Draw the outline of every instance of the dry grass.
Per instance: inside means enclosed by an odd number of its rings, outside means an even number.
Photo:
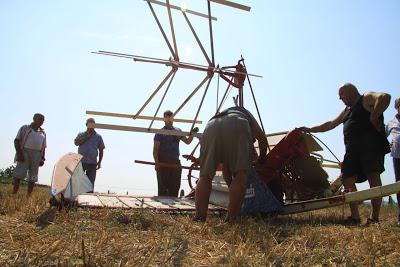
[[[7,185],[0,185],[0,266],[7,266],[157,266],[271,266],[400,266],[400,228],[395,226],[396,211],[394,207],[384,207],[382,211],[382,221],[379,226],[361,227],[347,227],[337,224],[343,217],[343,208],[338,208],[290,216],[282,216],[267,219],[255,218],[244,218],[240,224],[232,225],[224,224],[222,218],[211,215],[207,223],[193,223],[188,215],[156,214],[145,210],[91,209],[72,209],[60,212],[47,206],[49,188],[36,188],[32,197],[27,199],[24,187],[16,197],[9,195],[11,187]],[[362,212],[365,219],[367,217],[368,207],[363,207]]]

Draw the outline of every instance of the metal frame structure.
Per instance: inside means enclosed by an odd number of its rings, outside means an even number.
[[[141,132],[153,132],[151,128],[155,120],[162,120],[157,115],[174,78],[179,69],[188,69],[206,73],[205,77],[198,83],[190,94],[186,97],[182,103],[174,112],[173,117],[175,121],[192,123],[189,133],[193,131],[195,124],[198,123],[198,117],[213,78],[216,73],[228,83],[223,97],[217,107],[216,113],[218,113],[226,99],[227,94],[232,86],[238,88],[239,92],[236,98],[236,104],[240,106],[244,106],[243,93],[243,88],[245,80],[247,79],[262,128],[265,132],[252,86],[250,81],[250,77],[261,77],[263,76],[247,73],[243,57],[241,57],[236,66],[219,67],[215,61],[214,38],[212,22],[218,20],[211,14],[211,3],[219,4],[244,11],[250,11],[250,7],[229,1],[223,0],[204,0],[207,4],[207,14],[182,8],[171,4],[169,0],[162,1],[154,0],[144,0],[147,4],[170,52],[170,59],[164,59],[121,53],[100,50],[92,53],[109,56],[131,59],[137,62],[141,62],[164,65],[170,67],[170,71],[161,81],[145,102],[134,115],[130,115],[124,116],[134,119],[144,119],[151,120],[149,127],[138,130]],[[180,11],[184,18],[195,40],[208,64],[207,66],[193,63],[184,62],[180,60],[177,44],[173,17],[171,11]],[[209,37],[210,45],[210,52],[208,53],[192,24],[188,15],[199,16],[208,20]],[[205,88],[200,102],[197,108],[196,114],[193,120],[181,120],[175,119],[176,115],[183,109],[196,93],[205,86]],[[161,90],[166,84],[166,87],[161,99],[153,116],[140,116],[146,107]],[[153,5],[161,6],[166,8],[168,17],[171,38],[169,38],[154,9]],[[106,125],[94,124],[93,128],[112,129],[121,128],[116,125]],[[87,114],[106,116],[113,116],[112,113],[87,111]],[[131,131],[136,131],[138,127],[136,127]]]

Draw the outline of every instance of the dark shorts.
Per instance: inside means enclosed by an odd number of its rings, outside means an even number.
[[[366,181],[368,176],[373,173],[377,173],[381,174],[384,170],[384,157],[381,153],[371,152],[358,153],[346,152],[342,165],[341,169],[342,173],[342,179],[346,179],[355,177],[357,183],[361,183]]]

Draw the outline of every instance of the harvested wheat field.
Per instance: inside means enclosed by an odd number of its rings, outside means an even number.
[[[273,218],[243,218],[241,223],[231,225],[223,223],[223,217],[211,215],[206,223],[192,222],[189,215],[156,214],[146,210],[135,211],[114,209],[88,209],[72,208],[60,211],[48,207],[48,187],[36,187],[32,198],[26,198],[24,186],[16,197],[9,194],[11,186],[2,184],[0,188],[0,266],[172,266],[342,266],[400,266],[400,228],[395,226],[396,208],[392,206],[383,206],[381,225],[354,227],[339,225],[346,211],[343,207],[290,216],[280,216]],[[368,216],[368,207],[362,209],[363,218]]]

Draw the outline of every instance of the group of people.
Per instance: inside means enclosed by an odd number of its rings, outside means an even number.
[[[382,186],[380,175],[384,170],[384,155],[390,152],[393,158],[393,163],[396,181],[400,181],[400,97],[395,100],[396,115],[388,124],[384,124],[383,112],[388,108],[391,98],[389,94],[377,92],[368,92],[361,95],[357,89],[352,83],[347,83],[339,88],[339,97],[346,106],[334,119],[313,127],[300,127],[304,132],[325,132],[333,129],[343,123],[343,130],[345,149],[344,159],[341,165],[341,178],[346,191],[357,191],[356,183],[360,183],[368,180],[370,187]],[[231,107],[212,117],[207,124],[200,142],[200,178],[195,190],[196,206],[196,214],[193,220],[202,221],[206,220],[212,180],[219,165],[223,165],[223,176],[229,188],[229,200],[227,220],[231,221],[236,219],[240,212],[246,188],[246,182],[252,163],[257,160],[261,162],[265,160],[268,144],[266,137],[261,128],[251,113],[243,107]],[[46,135],[42,127],[44,116],[38,113],[34,115],[32,124],[21,127],[14,141],[17,165],[13,173],[14,183],[13,194],[17,193],[21,179],[28,178],[28,195],[31,194],[38,177],[38,168],[44,164],[45,159]],[[193,141],[193,136],[187,136],[156,134],[154,138],[153,154],[157,176],[158,195],[177,197],[180,187],[181,177],[179,145],[180,140],[189,145]],[[96,177],[96,170],[100,168],[103,156],[104,144],[101,136],[92,128],[88,127],[86,131],[78,134],[75,140],[75,145],[79,146],[78,153],[83,155],[82,162],[83,168],[93,185]],[[372,207],[370,216],[367,220],[367,224],[379,223],[380,210],[382,198],[376,198],[371,201]],[[350,203],[351,214],[343,223],[350,224],[360,224],[361,220],[358,208],[358,203]],[[164,130],[182,131],[173,126],[173,113],[168,110],[164,112]],[[174,168],[160,167],[159,163],[165,163],[179,166]],[[259,155],[255,154],[254,141],[258,141]],[[392,134],[392,141],[390,145],[386,138]],[[85,124],[94,123],[94,119],[89,118]],[[400,209],[400,192],[396,198]],[[398,220],[400,226],[400,211]]]
[[[301,127],[300,129],[306,132],[325,132],[333,129],[343,123],[345,153],[341,168],[341,179],[345,189],[348,192],[357,190],[356,183],[360,183],[368,180],[370,187],[382,186],[380,175],[384,170],[384,156],[391,151],[395,173],[396,181],[400,181],[400,98],[395,100],[396,115],[388,124],[384,124],[383,112],[388,108],[391,98],[389,94],[378,92],[368,92],[361,95],[357,89],[352,83],[347,83],[339,88],[339,97],[346,106],[334,119],[313,127]],[[219,164],[223,165],[223,175],[229,189],[228,221],[235,220],[239,214],[246,188],[246,181],[251,165],[254,160],[254,141],[258,140],[259,150],[258,161],[264,161],[268,145],[266,137],[257,122],[249,111],[242,107],[232,107],[219,113],[210,119],[204,131],[200,144],[200,178],[196,187],[195,195],[196,201],[196,215],[193,220],[203,221],[206,219],[212,180]],[[163,138],[171,140],[166,143],[175,143],[175,150],[165,146],[165,150],[178,151],[170,162],[179,163],[179,139],[190,144],[191,138],[171,137],[156,135],[154,142],[154,158],[156,162],[167,162],[160,159],[162,153],[157,153],[163,145]],[[168,174],[163,174],[158,170],[159,194],[166,192],[162,188],[170,183],[176,187],[180,176],[180,170],[169,169]],[[372,208],[370,216],[366,219],[367,224],[378,224],[382,197],[371,200]],[[351,214],[343,223],[353,225],[362,224],[358,207],[358,203],[350,203]],[[165,129],[174,129],[171,122],[168,126],[166,121]],[[176,179],[173,183],[168,175],[172,175],[174,172]],[[387,138],[391,133],[393,138],[390,146]],[[175,192],[170,196],[177,196],[177,189],[172,190],[167,192]],[[168,122],[172,113],[164,114]],[[400,192],[397,196],[400,210]],[[400,212],[399,213],[399,226],[400,224]]]
[[[38,175],[39,167],[43,166],[45,161],[46,139],[46,134],[42,126],[44,122],[45,118],[43,114],[37,113],[33,115],[33,122],[29,124],[24,125],[20,128],[14,141],[15,150],[16,150],[15,160],[17,164],[12,175],[13,177],[13,194],[17,194],[20,186],[20,181],[27,178],[28,186],[28,197],[32,194],[35,183],[38,181]],[[78,153],[83,156],[81,160],[83,169],[94,187],[96,176],[96,171],[101,168],[101,164],[103,157],[103,151],[105,147],[102,137],[92,127],[87,127],[87,130],[78,134],[74,141],[75,145],[78,146]],[[86,120],[86,127],[91,123],[96,123],[92,117]]]

